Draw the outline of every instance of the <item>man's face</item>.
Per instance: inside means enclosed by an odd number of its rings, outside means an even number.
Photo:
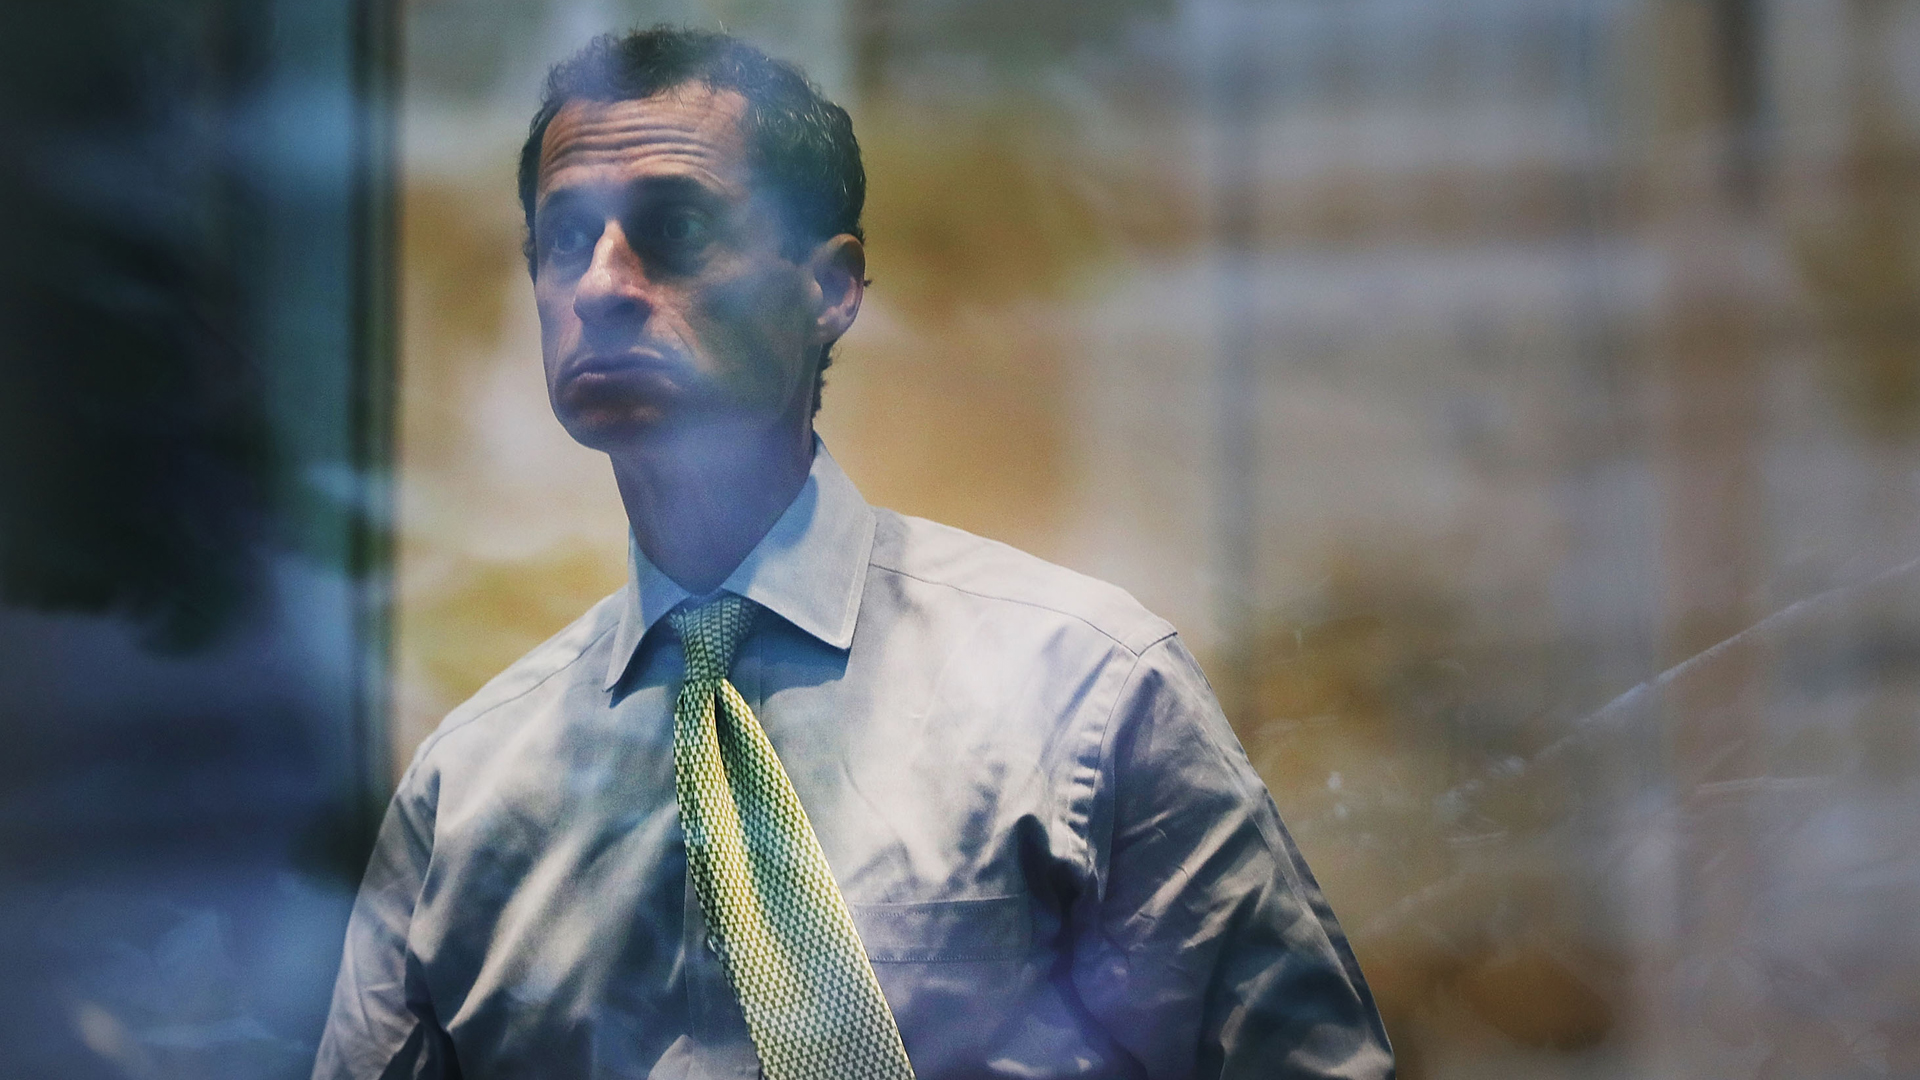
[[[739,122],[746,104],[738,94],[689,84],[643,100],[568,103],[553,119],[544,136],[536,190],[535,285],[549,395],[555,413],[576,441],[611,452],[676,425],[716,420],[754,423],[807,422],[820,350],[844,328],[823,327],[821,289],[808,265],[783,255],[783,236],[774,204],[751,181]]]

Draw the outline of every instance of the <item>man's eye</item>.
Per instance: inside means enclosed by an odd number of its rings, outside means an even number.
[[[549,234],[548,248],[553,255],[562,257],[580,254],[590,249],[596,237],[592,231],[577,222],[562,222],[552,228]]]
[[[655,235],[661,240],[672,245],[687,247],[697,246],[707,240],[711,230],[711,222],[706,213],[691,207],[674,207],[662,211],[657,217],[654,224]]]

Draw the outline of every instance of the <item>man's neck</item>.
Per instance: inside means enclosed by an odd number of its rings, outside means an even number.
[[[751,429],[718,423],[657,435],[643,446],[611,454],[616,479],[637,545],[650,562],[687,591],[699,597],[716,589],[745,559],[797,496],[811,469],[814,440],[810,419],[799,433],[787,425]]]

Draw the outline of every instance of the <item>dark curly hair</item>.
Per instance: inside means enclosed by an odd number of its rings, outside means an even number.
[[[615,101],[644,99],[689,82],[740,93],[748,105],[741,121],[749,162],[757,181],[778,199],[792,247],[800,248],[842,233],[865,239],[860,223],[865,193],[865,173],[847,112],[824,97],[797,67],[769,57],[749,44],[724,34],[662,25],[622,35],[602,34],[550,71],[541,103],[520,156],[517,184],[528,231],[525,247],[530,273],[535,269],[532,239],[539,160],[545,133],[555,115],[571,100]]]

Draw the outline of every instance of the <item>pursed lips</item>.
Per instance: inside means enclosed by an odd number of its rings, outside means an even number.
[[[568,380],[591,375],[614,377],[630,375],[670,378],[682,372],[684,365],[671,362],[659,352],[648,349],[636,349],[612,354],[596,352],[575,356],[563,367],[562,376]]]

